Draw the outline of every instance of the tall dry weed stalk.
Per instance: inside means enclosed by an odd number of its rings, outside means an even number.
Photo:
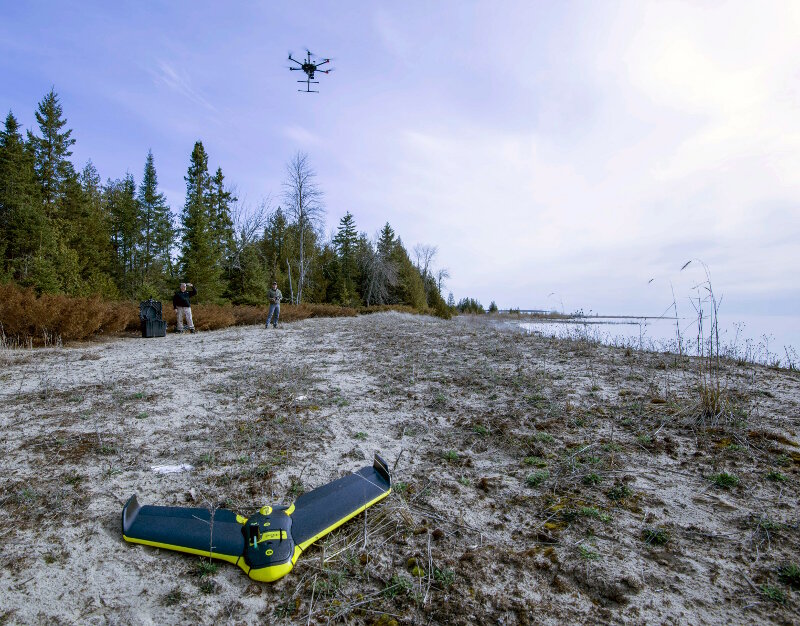
[[[691,301],[697,316],[697,346],[698,382],[700,417],[704,424],[709,419],[714,426],[728,409],[727,394],[727,386],[723,382],[721,363],[721,348],[719,326],[719,308],[721,300],[716,297],[711,281],[709,268],[704,262],[697,260],[704,270],[705,280],[694,286],[696,295]],[[682,272],[693,261],[689,261],[681,268]]]

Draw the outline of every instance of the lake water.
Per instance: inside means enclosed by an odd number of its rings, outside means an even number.
[[[518,324],[526,332],[562,338],[587,339],[610,345],[657,351],[679,352],[679,340],[683,352],[694,355],[698,354],[698,320],[685,318],[677,320],[666,318],[611,317],[584,317],[559,320],[545,320],[541,318],[529,318],[536,321],[526,321],[523,313]],[[719,317],[719,342],[721,354],[735,358],[745,358],[750,361],[772,365],[778,362],[784,367],[800,365],[800,316],[768,315],[750,315],[730,320]],[[703,323],[703,334],[708,340],[710,321],[706,319]]]

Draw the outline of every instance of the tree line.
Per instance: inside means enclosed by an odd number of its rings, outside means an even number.
[[[270,283],[275,279],[286,297],[294,302],[331,303],[348,306],[405,305],[449,316],[455,302],[446,303],[441,296],[447,269],[434,270],[436,246],[416,245],[411,256],[388,222],[373,239],[358,230],[353,214],[346,212],[332,237],[325,238],[323,194],[307,154],[298,153],[287,163],[280,204],[274,208],[267,202],[246,211],[219,167],[211,174],[209,159],[201,140],[194,144],[185,178],[187,197],[176,221],[160,188],[152,151],[146,157],[142,176],[138,184],[132,174],[103,183],[91,160],[79,171],[70,159],[75,142],[54,89],[39,102],[35,115],[38,129],[24,131],[11,111],[0,134],[0,279],[35,289],[39,293],[62,293],[72,295],[99,295],[108,299],[168,298],[178,281],[189,281],[198,286],[198,301],[241,304],[264,304]]]

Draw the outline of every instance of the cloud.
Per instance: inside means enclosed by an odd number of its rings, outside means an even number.
[[[294,125],[283,127],[282,134],[292,142],[304,148],[306,148],[317,145],[320,143],[319,137],[305,128]]]
[[[196,89],[192,86],[191,81],[187,73],[175,67],[171,64],[160,59],[157,63],[157,70],[155,73],[155,80],[157,84],[163,85],[193,102],[211,111],[216,111],[216,108]]]

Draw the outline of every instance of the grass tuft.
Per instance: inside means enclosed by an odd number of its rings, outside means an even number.
[[[800,589],[800,567],[796,564],[787,564],[778,569],[778,575],[779,579],[786,584],[796,589]]]
[[[669,533],[665,529],[659,528],[646,528],[642,530],[642,537],[645,542],[650,545],[664,545],[668,543],[670,539]]]
[[[612,500],[616,501],[620,501],[625,499],[631,496],[633,492],[628,486],[623,483],[617,483],[608,491],[606,495]]]
[[[763,595],[774,602],[780,604],[784,604],[786,601],[786,593],[782,590],[776,587],[768,585],[762,585],[760,589]]]
[[[526,477],[525,484],[529,487],[537,487],[549,477],[549,473],[546,469],[533,472]]]
[[[736,475],[725,472],[720,472],[722,473],[713,474],[710,478],[713,484],[724,489],[728,489],[737,486],[740,482],[738,477]]]
[[[591,473],[583,477],[583,483],[588,486],[594,486],[599,485],[602,481],[602,477],[595,473]]]

